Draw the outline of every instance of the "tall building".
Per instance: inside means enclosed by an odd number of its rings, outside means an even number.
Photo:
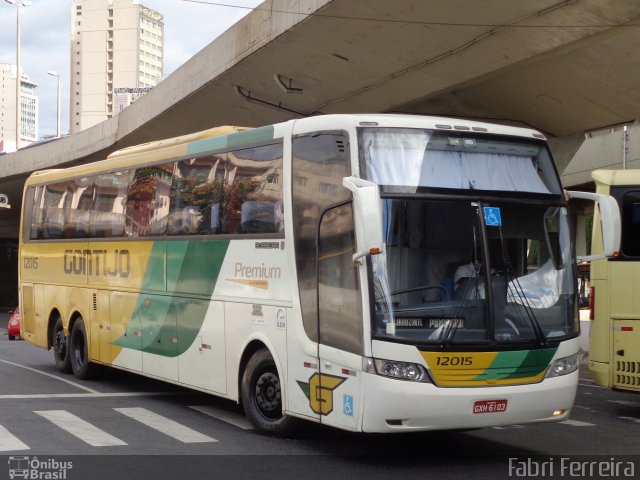
[[[144,92],[161,81],[163,76],[163,15],[142,5],[136,0],[73,0],[71,6],[71,59],[70,134],[93,126],[117,114],[122,107],[120,102],[116,103],[116,92]],[[135,93],[130,100],[137,98]]]
[[[10,152],[16,150],[16,66],[9,64],[0,64],[0,152]],[[38,84],[30,80],[28,76],[22,73],[20,95],[21,105],[20,114],[20,141],[18,147],[24,147],[38,139],[38,98],[35,94],[35,90]]]

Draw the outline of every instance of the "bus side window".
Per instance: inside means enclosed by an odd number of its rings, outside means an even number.
[[[30,227],[29,238],[32,240],[42,238],[42,226],[43,216],[42,199],[45,187],[43,186],[39,186],[35,188],[29,188],[27,192],[27,202],[32,202],[30,222]]]
[[[68,236],[72,238],[85,238],[89,236],[90,220],[90,213],[94,198],[94,185],[91,178],[78,179],[72,201],[65,213],[71,230]]]
[[[133,181],[128,188],[125,215],[125,234],[130,237],[147,236],[160,236],[165,234],[169,210],[169,200],[174,166],[173,162],[158,165],[136,168]]]
[[[316,248],[317,233],[321,214],[329,207],[351,199],[351,192],[342,185],[342,179],[351,174],[348,136],[346,132],[329,131],[306,134],[293,139],[292,166],[292,211],[293,223],[296,227],[294,232],[295,251],[301,306],[305,332],[312,341],[318,341],[318,288]]]
[[[220,204],[224,179],[224,168],[226,161],[226,154],[218,154],[211,156],[192,158],[177,163],[170,194],[170,210],[167,228],[167,235],[185,235],[218,233],[219,227]]]
[[[624,257],[640,257],[640,246],[638,240],[640,236],[640,191],[635,191],[631,190],[626,192],[622,195],[621,210],[622,235],[621,244],[621,252]]]
[[[318,277],[319,317],[321,337],[321,343],[361,355],[363,348],[362,310],[358,275],[358,271],[351,259],[356,250],[352,205],[350,203],[327,210],[322,217],[319,230]]]
[[[101,238],[122,237],[124,233],[124,209],[127,190],[131,176],[131,171],[123,171],[99,175],[94,178],[95,194],[90,216],[89,235],[93,238]]]
[[[62,238],[65,220],[64,217],[64,203],[67,192],[67,182],[62,182],[57,184],[52,184],[45,186],[43,205],[42,238],[47,239],[55,239]]]
[[[223,190],[222,199],[222,217],[221,232],[230,234],[237,233],[277,233],[283,231],[281,227],[282,211],[282,185],[283,147],[281,143],[234,151],[228,154],[228,162],[226,166],[226,179]]]

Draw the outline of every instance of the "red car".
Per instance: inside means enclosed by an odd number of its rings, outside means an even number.
[[[8,339],[13,340],[16,338],[20,338],[20,312],[19,308],[16,308],[13,313],[9,320],[8,325]]]

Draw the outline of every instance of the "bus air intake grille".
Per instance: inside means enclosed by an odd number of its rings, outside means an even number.
[[[616,379],[616,385],[621,386],[635,387],[640,388],[640,362],[622,361],[616,361],[616,369],[615,373]]]

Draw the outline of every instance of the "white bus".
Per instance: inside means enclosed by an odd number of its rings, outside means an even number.
[[[565,196],[544,136],[532,130],[447,118],[393,115],[333,115],[307,118],[255,129],[224,127],[122,150],[97,163],[33,174],[26,182],[20,240],[20,298],[23,338],[53,351],[58,369],[88,379],[106,365],[164,380],[241,402],[247,416],[261,434],[289,435],[301,418],[352,431],[379,432],[474,428],[567,419],[576,392],[579,323],[576,314],[576,270],[569,231]]]

